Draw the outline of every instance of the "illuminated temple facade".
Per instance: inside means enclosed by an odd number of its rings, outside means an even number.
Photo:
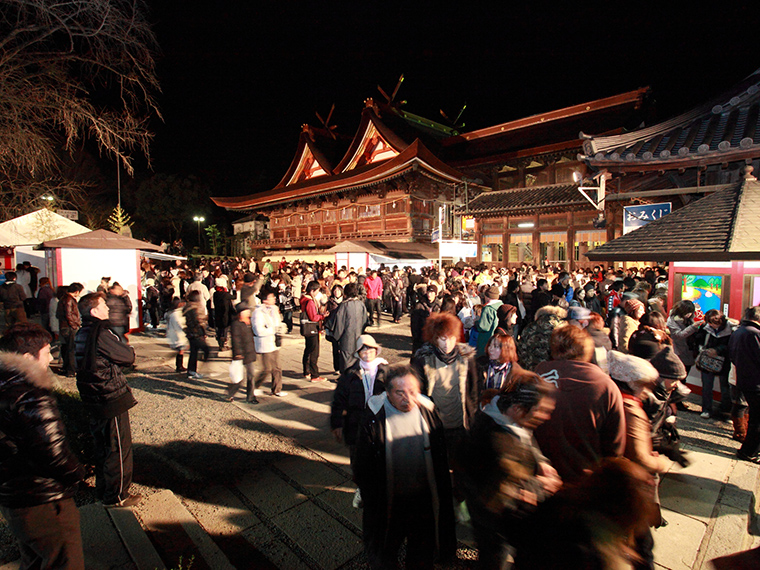
[[[585,253],[623,234],[623,206],[656,204],[667,199],[676,209],[735,180],[740,167],[757,161],[759,75],[753,75],[721,98],[669,121],[643,128],[649,108],[649,88],[637,90],[464,133],[410,113],[397,105],[366,100],[355,136],[342,138],[329,129],[303,125],[293,161],[276,187],[241,197],[213,198],[217,205],[249,215],[235,223],[240,252],[314,260],[334,245],[346,241],[429,243],[442,212],[442,238],[477,241],[477,257],[467,261],[514,267],[525,261],[530,264],[560,263],[567,268],[592,266]],[[598,210],[579,190],[579,185],[598,185],[602,176],[606,183],[606,198]]]

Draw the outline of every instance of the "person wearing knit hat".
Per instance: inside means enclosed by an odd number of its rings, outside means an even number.
[[[687,377],[687,371],[683,363],[677,355],[672,346],[666,346],[651,358],[650,363],[658,371],[660,379],[669,380],[681,381]]]
[[[602,305],[599,296],[598,297],[597,285],[595,281],[591,281],[584,286],[585,296],[585,306],[590,310],[599,314],[602,314]]]
[[[645,306],[640,300],[636,299],[627,299],[622,302],[623,308],[629,316],[633,317],[634,319],[639,320],[644,315],[645,311]]]
[[[651,358],[650,362],[659,373],[659,380],[654,387],[649,401],[648,412],[650,419],[655,427],[654,431],[658,432],[657,437],[663,444],[671,443],[676,444],[679,438],[675,426],[675,422],[667,418],[672,415],[674,421],[676,412],[671,406],[675,404],[677,410],[691,411],[684,401],[691,390],[683,383],[688,373],[686,368],[672,346],[667,345]],[[671,459],[679,461],[676,457],[668,455]],[[670,450],[657,450],[665,453]]]
[[[608,355],[609,375],[619,387],[623,397],[626,425],[626,443],[624,457],[640,465],[655,477],[655,486],[659,483],[658,474],[666,472],[672,465],[672,461],[665,456],[654,452],[651,433],[652,425],[643,407],[641,399],[643,392],[654,385],[659,377],[659,373],[652,364],[641,358],[616,351],[610,351]],[[651,531],[647,528],[636,537],[636,552],[645,561],[653,561]],[[652,508],[659,511],[659,500],[656,490],[652,497]],[[665,524],[660,515],[654,526],[658,527]]]
[[[588,321],[591,315],[591,310],[584,307],[575,306],[568,309],[568,314],[567,319],[570,324],[584,328],[588,327]]]
[[[499,299],[500,295],[500,291],[498,286],[494,285],[492,285],[486,290],[485,294],[486,298],[490,300]]]
[[[499,318],[498,311],[503,303],[499,298],[500,294],[499,288],[494,285],[487,289],[485,294],[487,305],[483,308],[480,319],[476,323],[474,328],[476,329],[478,334],[477,341],[477,356],[485,355],[485,348],[488,341],[499,326]]]
[[[616,346],[617,350],[627,354],[629,350],[628,346],[630,338],[639,326],[639,321],[645,312],[645,308],[642,302],[635,299],[627,299],[620,304],[625,312],[620,319]]]

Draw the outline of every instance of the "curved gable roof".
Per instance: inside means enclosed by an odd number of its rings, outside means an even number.
[[[303,174],[304,170],[310,162],[316,162],[323,174],[313,174],[306,178],[312,178],[318,175],[330,175],[334,171],[330,161],[317,143],[317,139],[324,139],[326,136],[322,129],[318,129],[308,125],[304,125],[300,134],[297,148],[293,159],[284,176],[274,188],[283,188],[293,183],[304,179]]]
[[[369,98],[365,103],[365,108],[362,113],[362,118],[352,141],[344,156],[335,169],[335,174],[340,174],[352,169],[363,165],[356,159],[366,145],[368,139],[376,133],[388,147],[394,151],[396,155],[402,153],[409,145],[383,122],[380,118],[373,100]]]

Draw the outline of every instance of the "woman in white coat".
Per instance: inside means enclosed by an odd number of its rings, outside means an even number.
[[[279,354],[278,337],[282,324],[282,320],[277,303],[277,291],[269,287],[262,289],[259,295],[263,303],[257,306],[253,312],[252,325],[254,336],[254,343],[261,367],[254,381],[255,388],[261,385],[270,374],[272,378],[272,395],[280,397],[286,396],[287,392],[282,391],[282,373],[279,361]],[[256,389],[253,395],[259,395]]]

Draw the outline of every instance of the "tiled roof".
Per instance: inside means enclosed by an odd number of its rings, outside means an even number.
[[[469,213],[481,215],[509,215],[515,213],[522,213],[526,210],[557,208],[566,210],[573,206],[582,206],[591,207],[590,203],[584,199],[578,190],[577,184],[556,184],[558,185],[541,186],[495,191],[487,191],[477,196],[469,202]],[[459,208],[456,213],[464,213],[464,208]]]
[[[632,232],[607,243],[587,253],[587,259],[605,261],[722,261],[748,259],[760,259],[760,184],[755,178],[750,178],[687,205]]]
[[[585,158],[590,164],[600,167],[638,168],[655,167],[673,168],[676,164],[680,166],[698,165],[722,162],[760,155],[760,70],[758,70],[727,92],[705,104],[670,120],[645,128],[619,135],[598,137],[583,135],[586,139],[583,144]]]

